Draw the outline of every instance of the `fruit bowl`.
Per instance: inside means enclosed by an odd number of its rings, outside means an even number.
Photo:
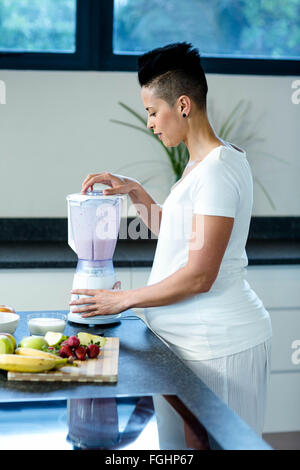
[[[20,317],[18,314],[14,313],[4,312],[0,312],[0,332],[3,332],[13,334],[15,331],[18,325]]]

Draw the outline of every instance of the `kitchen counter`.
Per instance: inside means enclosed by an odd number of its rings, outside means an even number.
[[[10,241],[2,241],[0,244],[0,269],[23,268],[75,268],[77,261],[76,256],[66,242],[62,241]],[[300,264],[300,240],[249,240],[246,246],[249,265],[265,265]],[[113,259],[115,267],[151,267],[153,262],[157,241],[155,240],[136,240],[138,241],[119,240],[117,244]]]
[[[104,332],[105,336],[116,336],[120,338],[119,375],[117,384],[106,384],[14,382],[7,381],[5,372],[0,370],[0,402],[11,402],[37,400],[79,398],[97,398],[134,395],[138,396],[156,394],[168,394],[177,395],[182,401],[199,420],[212,438],[222,449],[270,449],[269,445],[259,438],[256,433],[220,400],[191,370],[187,368],[175,354],[147,328],[143,321],[137,317],[130,310],[123,313],[122,321],[114,325],[108,325],[104,328],[99,326],[89,327],[89,332],[97,334]],[[18,342],[24,336],[28,335],[26,320],[26,312],[20,312],[21,320],[14,335]],[[65,332],[68,336],[74,334],[87,327],[68,323]]]

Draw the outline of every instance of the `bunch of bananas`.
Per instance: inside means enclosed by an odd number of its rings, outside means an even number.
[[[66,365],[68,358],[61,358],[51,353],[45,352],[40,350],[28,348],[21,348],[16,349],[14,354],[0,354],[0,369],[15,372],[28,372],[33,373],[42,372],[54,369],[58,369]]]

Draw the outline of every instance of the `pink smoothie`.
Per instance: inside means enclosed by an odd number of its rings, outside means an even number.
[[[98,200],[99,204],[96,200],[91,203],[87,203],[79,205],[75,204],[71,204],[70,212],[72,229],[76,251],[78,258],[88,260],[101,260],[112,259],[114,253],[120,226],[120,201],[113,204],[104,203]]]

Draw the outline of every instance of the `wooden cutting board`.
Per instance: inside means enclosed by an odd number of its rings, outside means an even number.
[[[107,338],[106,344],[101,349],[101,351],[98,357],[94,359],[88,359],[84,361],[76,361],[79,367],[70,366],[66,366],[58,370],[39,373],[13,372],[7,372],[7,379],[10,381],[61,382],[117,382],[118,376],[119,341],[119,338],[116,337]]]

